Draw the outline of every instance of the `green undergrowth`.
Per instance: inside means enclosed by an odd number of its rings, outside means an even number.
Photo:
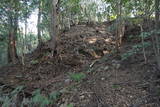
[[[85,74],[81,72],[82,73],[73,73],[69,74],[70,79],[74,81],[78,82],[84,79],[85,77],[86,79],[86,74]]]
[[[4,95],[3,91],[2,91],[5,86],[1,86],[0,89],[0,106],[3,107],[9,107],[14,106],[23,107],[27,106],[28,107],[45,107],[50,106],[56,103],[56,101],[60,98],[61,94],[61,93],[57,91],[58,92],[53,92],[46,96],[46,95],[41,94],[41,90],[39,89],[38,89],[33,92],[31,97],[30,98],[26,98],[22,95],[24,95],[24,87],[22,86],[20,86],[15,89],[11,92],[9,93],[5,93]],[[24,98],[20,98],[20,96],[22,97]]]
[[[22,86],[18,86],[17,88],[10,92],[4,93],[3,91],[6,86],[1,86],[0,89],[0,106],[3,107],[9,107],[13,106],[24,107],[53,107],[51,106],[56,105],[57,101],[60,99],[62,94],[64,94],[69,91],[73,91],[71,90],[74,89],[82,80],[86,78],[86,74],[84,73],[70,73],[69,76],[71,80],[77,82],[74,84],[72,84],[67,87],[64,88],[58,91],[55,91],[47,95],[42,94],[42,91],[39,89],[35,90],[32,94],[33,95],[29,97],[25,97],[25,88]],[[74,107],[74,105],[72,104],[67,104],[66,107]]]
[[[141,42],[136,44],[132,46],[130,50],[129,50],[123,54],[121,56],[121,60],[125,60],[132,56],[137,54],[138,53],[143,53],[143,49],[147,50],[145,49],[152,46],[152,43],[149,41],[147,41],[148,38],[152,38],[150,37],[154,35],[159,35],[160,33],[160,31],[154,30],[153,30],[149,32],[143,32],[139,35],[136,36],[138,40],[141,40],[143,37],[144,41],[145,42]],[[132,38],[132,34],[131,36],[128,37]]]
[[[146,48],[150,46],[151,46],[151,42],[144,42],[143,44],[141,43],[135,45],[131,47],[131,49],[125,53],[121,55],[121,60],[125,60],[134,55],[138,53],[142,53],[142,48]]]

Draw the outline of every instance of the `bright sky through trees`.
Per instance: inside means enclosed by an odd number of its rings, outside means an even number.
[[[32,32],[30,33],[37,34],[37,21],[38,15],[37,17],[38,11],[39,10],[35,10],[34,13],[33,11],[30,17],[31,18],[28,18],[27,22],[28,20],[28,24],[27,33]],[[24,31],[25,26],[24,22],[20,22],[20,25],[23,30],[24,33]]]
[[[36,10],[33,12],[32,13],[30,17],[27,21],[28,21],[28,24],[27,33],[31,32],[32,33],[37,34],[37,21],[38,15],[37,17],[38,13],[38,10]],[[99,11],[103,11],[106,5],[106,3],[105,3],[100,0],[89,0],[91,2],[88,2],[88,0],[86,0],[82,2],[85,3],[90,3],[95,2],[98,6],[99,4],[99,9],[98,7]],[[24,31],[24,25],[25,27],[24,23],[21,22],[20,25],[23,29],[23,33]]]

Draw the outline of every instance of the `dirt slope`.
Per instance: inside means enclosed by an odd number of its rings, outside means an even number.
[[[95,26],[78,25],[73,27],[67,32],[63,33],[58,41],[57,53],[55,57],[51,57],[49,52],[45,50],[41,53],[33,53],[38,56],[31,59],[25,66],[17,65],[6,67],[0,68],[0,83],[9,86],[13,88],[20,85],[24,85],[26,92],[31,93],[36,89],[40,88],[43,93],[48,93],[56,91],[61,91],[61,95],[60,99],[56,102],[55,106],[60,107],[66,107],[67,104],[72,104],[76,107],[159,107],[159,99],[157,89],[159,86],[158,76],[154,58],[150,49],[151,48],[147,49],[148,55],[147,53],[148,63],[145,65],[144,60],[142,53],[133,56],[124,61],[121,60],[120,55],[132,47],[130,46],[137,43],[135,42],[125,42],[121,48],[121,52],[117,55],[113,51],[115,43],[114,38],[107,30],[107,26],[103,25]],[[78,73],[82,72],[87,75],[82,81],[76,82],[70,78],[70,73]]]

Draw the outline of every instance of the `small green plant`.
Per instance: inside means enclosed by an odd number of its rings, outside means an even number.
[[[2,107],[9,107],[13,105],[15,106],[24,107],[24,106],[31,107],[48,107],[46,106],[54,104],[57,100],[58,99],[59,99],[61,94],[59,93],[61,92],[54,92],[48,95],[49,96],[42,95],[40,89],[37,90],[33,92],[33,96],[30,98],[25,98],[25,96],[22,100],[22,101],[19,102],[18,96],[20,92],[23,92],[23,86],[20,86],[18,87],[14,90],[13,91],[6,94],[2,93],[2,91],[3,87],[0,87],[0,105],[2,105]],[[18,104],[17,102],[18,100]]]
[[[112,88],[117,89],[121,87],[118,85],[113,85]]]
[[[17,98],[18,94],[22,91],[24,87],[22,86],[18,86],[17,88],[10,93],[3,95],[2,93],[1,97],[0,102],[2,105],[2,107],[10,107],[11,104],[16,103]],[[1,88],[3,88],[2,86]]]
[[[136,36],[133,35],[129,35],[129,40],[131,40]]]
[[[141,39],[143,36],[144,39],[151,36],[151,32],[142,32],[139,36]]]
[[[2,107],[9,107],[10,106],[12,101],[11,100],[8,96],[5,96],[4,98],[3,96]]]
[[[49,95],[49,99],[54,103],[56,100],[60,98],[61,93],[59,91],[57,92],[53,92]]]
[[[74,107],[73,104],[68,104],[67,107]]]
[[[31,63],[33,65],[35,65],[39,63],[39,61],[37,60],[32,60]]]
[[[42,55],[44,56],[48,56],[52,53],[49,52],[47,52]]]
[[[31,100],[34,105],[38,105],[37,104],[41,107],[45,107],[50,104],[54,104],[57,100],[59,98],[60,98],[61,93],[59,92],[53,92],[50,94],[48,95],[50,96],[45,96],[41,94],[39,89],[37,90],[33,93],[33,96]]]
[[[131,56],[135,54],[135,53],[137,53],[132,50],[129,51],[121,55],[121,60],[125,60],[129,58]]]
[[[41,95],[40,90],[36,90],[33,94],[33,98],[30,100],[32,101],[34,105],[39,105],[40,107],[44,107],[50,104],[52,102],[45,96]]]
[[[78,82],[85,78],[86,78],[86,74],[82,73],[71,73],[70,76],[70,78],[74,81]]]
[[[160,34],[160,30],[157,30],[155,29],[150,32],[152,34]]]

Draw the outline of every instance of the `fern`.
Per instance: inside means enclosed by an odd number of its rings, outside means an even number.
[[[53,92],[49,95],[49,99],[53,101],[54,102],[58,99],[59,99],[61,93],[59,91],[57,92]]]
[[[50,104],[51,102],[48,98],[42,95],[41,94],[39,89],[37,90],[33,93],[33,98],[30,100],[32,101],[34,105],[39,105],[40,107],[44,107]]]

